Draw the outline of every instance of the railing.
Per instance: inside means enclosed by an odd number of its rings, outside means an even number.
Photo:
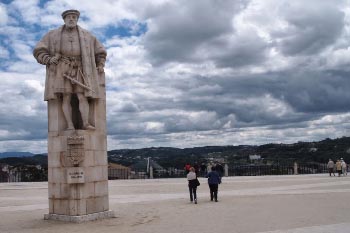
[[[301,163],[296,166],[293,164],[284,164],[262,165],[254,165],[256,164],[248,165],[246,164],[226,166],[227,171],[222,175],[226,174],[229,176],[254,176],[277,175],[307,174],[328,173],[327,164],[312,163]],[[138,170],[127,168],[128,169],[110,168],[108,170],[108,179],[112,180],[119,179],[138,179],[161,178],[177,178],[186,177],[185,170],[172,168],[166,169],[152,169],[148,172],[145,170]],[[5,172],[0,173],[0,182],[24,182],[47,181],[47,170],[41,169],[40,172],[36,172],[34,173],[26,170]],[[204,173],[199,172],[198,176],[205,177]],[[297,172],[296,174],[295,168],[297,168]]]
[[[307,163],[309,164],[299,164],[298,167],[298,174],[313,174],[324,173],[328,173],[328,171],[327,164],[311,163]]]
[[[153,177],[156,178],[176,178],[185,177],[186,175],[185,171],[184,170],[166,169],[154,169],[153,172]]]
[[[262,165],[236,165],[228,167],[228,176],[253,176],[274,175],[282,175],[303,174],[307,174],[328,173],[327,164],[311,163],[302,163],[297,165],[293,164],[284,164]],[[297,171],[294,170],[297,169]]]
[[[1,173],[0,174],[0,183],[9,182],[9,177],[8,173],[3,172]]]
[[[109,168],[108,171],[108,178],[109,180],[122,179],[146,179],[154,177],[152,178],[172,178],[185,177],[185,170],[169,169],[151,169],[153,173],[151,176],[151,171],[147,172],[147,171],[143,169],[137,170],[133,169],[115,168]]]
[[[47,168],[43,168],[39,169],[31,167],[29,169],[24,167],[25,168],[19,169],[20,168],[12,169],[11,169],[5,172],[1,170],[0,177],[0,183],[13,182],[34,182],[47,181],[48,179]]]
[[[108,168],[108,178],[109,180],[122,179],[130,179],[131,175],[130,173],[130,169],[111,168]]]
[[[328,173],[327,164],[311,163],[303,163],[297,165],[297,174],[295,171],[295,164],[284,164],[262,165],[238,165],[228,166],[227,171],[228,176],[254,176],[277,175],[309,174]],[[186,177],[186,173],[184,170],[171,168],[172,169],[154,169],[154,168],[150,170],[154,173],[152,175],[148,172],[144,170],[113,169],[109,169],[109,179],[138,179],[159,178],[177,178]],[[204,177],[206,175],[203,173],[199,172],[198,176]]]
[[[231,176],[255,176],[274,175],[290,175],[294,173],[294,171],[293,166],[285,165],[238,165],[234,166],[230,166],[228,169],[228,175]]]

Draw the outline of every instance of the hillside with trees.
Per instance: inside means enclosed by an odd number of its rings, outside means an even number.
[[[309,162],[326,163],[329,158],[335,159],[343,158],[346,162],[350,163],[350,137],[343,137],[336,139],[327,139],[317,142],[299,142],[291,144],[278,144],[274,143],[257,146],[252,145],[226,146],[211,146],[188,148],[183,149],[168,147],[156,147],[137,149],[124,149],[108,151],[108,161],[118,163],[125,166],[129,166],[145,159],[150,158],[165,168],[172,167],[182,169],[185,163],[195,164],[205,163],[211,159],[223,159],[229,164],[250,164],[249,155],[260,155],[265,163],[288,163],[296,161],[299,162]],[[47,156],[42,154],[29,157],[10,157],[0,159],[0,164],[7,164],[12,166],[33,165],[38,165],[47,166]]]
[[[246,145],[232,146],[212,146],[188,148],[183,149],[166,147],[135,149],[113,150],[108,152],[109,160],[127,166],[138,160],[150,157],[164,167],[172,167],[183,168],[184,164],[188,162],[191,164],[206,162],[210,159],[224,158],[227,163],[232,164],[245,164],[250,163],[249,155],[260,155],[265,162],[274,163],[291,163],[295,161],[304,163],[309,162],[326,163],[330,157],[334,160],[342,158],[346,161],[350,162],[350,137],[343,137],[336,139],[327,139],[317,142],[299,142],[291,144],[274,144],[274,143],[257,146]]]

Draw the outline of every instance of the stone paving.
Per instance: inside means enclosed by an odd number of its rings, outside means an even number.
[[[136,232],[163,233],[196,232],[207,233],[211,232],[254,233],[328,233],[332,232],[343,233],[350,233],[350,177],[330,177],[326,174],[316,175],[241,177],[224,177],[219,189],[219,203],[209,201],[209,191],[204,178],[200,178],[201,184],[198,190],[198,205],[190,203],[185,179],[124,180],[109,181],[109,193],[111,210],[115,210],[116,218],[95,221],[79,224],[43,220],[44,214],[48,213],[47,183],[0,183],[0,233],[41,232],[111,232],[132,233]]]

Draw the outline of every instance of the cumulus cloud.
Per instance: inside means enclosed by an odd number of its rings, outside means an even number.
[[[11,8],[9,8],[13,11],[15,11],[20,14],[22,20],[28,23],[32,24],[37,23],[38,20],[41,12],[40,8],[38,5],[40,1],[38,0],[30,0],[24,1],[20,0],[16,0],[12,2],[11,3]]]
[[[180,1],[173,1],[159,6],[155,9],[150,10],[148,22],[148,26],[149,30],[145,37],[145,45],[150,53],[150,58],[157,63],[163,63],[169,61],[175,61],[188,62],[201,60],[202,53],[198,52],[201,46],[210,41],[232,32],[234,30],[231,21],[235,13],[236,13],[242,4],[238,1],[218,1],[214,2],[209,0],[204,0],[199,4],[194,2]]]
[[[40,152],[46,151],[47,121],[46,104],[43,100],[45,67],[36,63],[32,55],[33,46],[47,31],[63,24],[61,13],[67,9],[78,9],[82,12],[78,24],[94,33],[105,46],[108,53],[106,65],[108,138],[109,149],[160,146],[190,147],[195,146],[236,144],[257,144],[273,142],[287,142],[320,140],[326,137],[339,137],[348,135],[350,102],[349,62],[350,20],[350,9],[347,1],[330,2],[326,1],[249,0],[237,1],[222,0],[216,1],[205,0],[201,1],[170,0],[134,1],[121,0],[93,1],[83,2],[78,0],[26,1],[17,0],[6,4],[0,3],[0,74],[2,78],[0,98],[0,144],[5,151],[19,149]]]
[[[6,47],[0,46],[0,58],[6,59],[9,55],[9,53],[8,49],[4,48]]]
[[[0,25],[6,25],[8,22],[8,18],[7,9],[5,5],[4,4],[0,4]]]
[[[344,26],[344,15],[338,5],[330,2],[308,1],[307,3],[295,2],[291,3],[287,3],[285,8],[281,13],[288,24],[284,34],[280,39],[281,48],[282,52],[288,55],[305,54],[313,54],[318,52],[335,42],[341,33]],[[317,11],[313,6],[317,3]],[[327,17],[323,16],[327,15]]]

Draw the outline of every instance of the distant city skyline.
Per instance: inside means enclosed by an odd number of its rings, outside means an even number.
[[[102,1],[56,0],[50,1],[28,0],[5,0],[0,3],[0,152],[13,151],[26,151],[34,153],[47,153],[47,107],[43,99],[45,68],[36,62],[32,54],[33,47],[47,31],[63,25],[61,14],[66,9],[77,9],[82,13],[78,24],[92,32],[105,45],[108,55],[106,65],[108,150],[128,148],[163,147],[185,148],[210,145],[259,145],[267,143],[294,143],[298,141],[317,141],[327,138],[335,138],[350,135],[350,1],[286,0],[230,0],[214,1],[156,0],[144,1],[110,0]]]

